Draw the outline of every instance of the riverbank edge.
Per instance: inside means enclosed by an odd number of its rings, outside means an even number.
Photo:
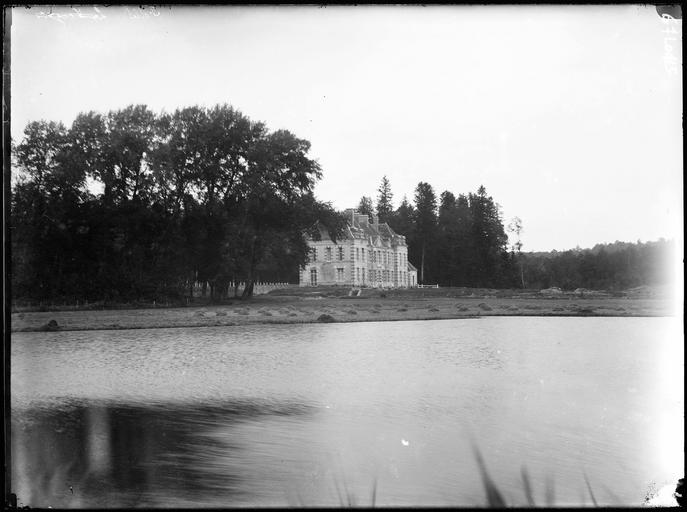
[[[547,312],[514,314],[505,312],[486,312],[482,314],[478,314],[447,316],[435,316],[431,315],[413,318],[390,318],[392,317],[345,319],[331,319],[324,321],[317,318],[307,319],[268,319],[264,318],[249,319],[239,322],[223,322],[215,321],[178,323],[163,325],[97,325],[81,327],[62,327],[50,328],[46,326],[32,326],[21,328],[12,328],[11,333],[46,332],[112,331],[125,330],[164,329],[183,328],[218,327],[235,327],[249,325],[287,325],[337,323],[341,324],[350,323],[373,322],[394,322],[438,320],[477,319],[488,317],[581,317],[588,318],[595,317],[622,318],[671,317],[675,315],[642,313],[632,314],[593,313]]]

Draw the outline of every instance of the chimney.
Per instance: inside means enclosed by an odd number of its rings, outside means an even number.
[[[378,214],[372,214],[374,228],[378,228],[379,224]]]

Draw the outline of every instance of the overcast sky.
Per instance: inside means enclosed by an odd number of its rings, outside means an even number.
[[[682,238],[682,83],[681,24],[662,19],[653,6],[499,7],[173,7],[158,10],[120,7],[84,8],[14,8],[12,23],[12,137],[18,141],[27,122],[42,119],[71,123],[79,111],[104,111],[142,103],[157,111],[198,104],[229,103],[253,119],[263,121],[272,129],[285,128],[312,142],[311,156],[319,161],[324,171],[315,195],[340,209],[355,206],[362,195],[375,196],[383,174],[390,179],[396,207],[405,194],[411,200],[418,181],[428,181],[437,192],[469,193],[483,185],[502,207],[505,224],[516,214],[524,221],[523,250],[562,250],[604,242]],[[671,73],[671,56],[677,59],[678,74]],[[675,26],[678,36],[665,32]]]

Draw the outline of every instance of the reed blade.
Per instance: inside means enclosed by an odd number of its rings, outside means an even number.
[[[487,503],[490,508],[505,508],[507,505],[501,493],[496,486],[489,475],[484,461],[480,452],[476,445],[473,443],[473,451],[479,467],[481,477],[485,488],[485,492],[487,496]]]
[[[597,507],[599,506],[594,494],[587,476],[585,471],[583,471],[583,474],[586,485],[594,506]]]
[[[531,485],[528,473],[525,467],[526,466],[522,466],[521,471],[521,475],[523,480],[523,484],[526,498],[529,506],[534,508],[536,505],[533,496]]]

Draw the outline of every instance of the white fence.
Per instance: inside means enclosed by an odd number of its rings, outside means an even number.
[[[254,284],[253,295],[265,294],[273,290],[278,289],[291,287],[295,287],[299,286],[288,283],[256,282]],[[240,295],[245,288],[246,284],[245,282],[233,283],[235,282],[230,282],[228,288],[229,295],[232,295],[236,286],[237,292]],[[195,283],[193,296],[198,297],[202,295],[203,283]],[[208,294],[210,288],[208,283],[207,288]]]
[[[416,286],[419,288],[439,288],[439,286],[438,284],[430,285],[424,285],[420,284]]]

